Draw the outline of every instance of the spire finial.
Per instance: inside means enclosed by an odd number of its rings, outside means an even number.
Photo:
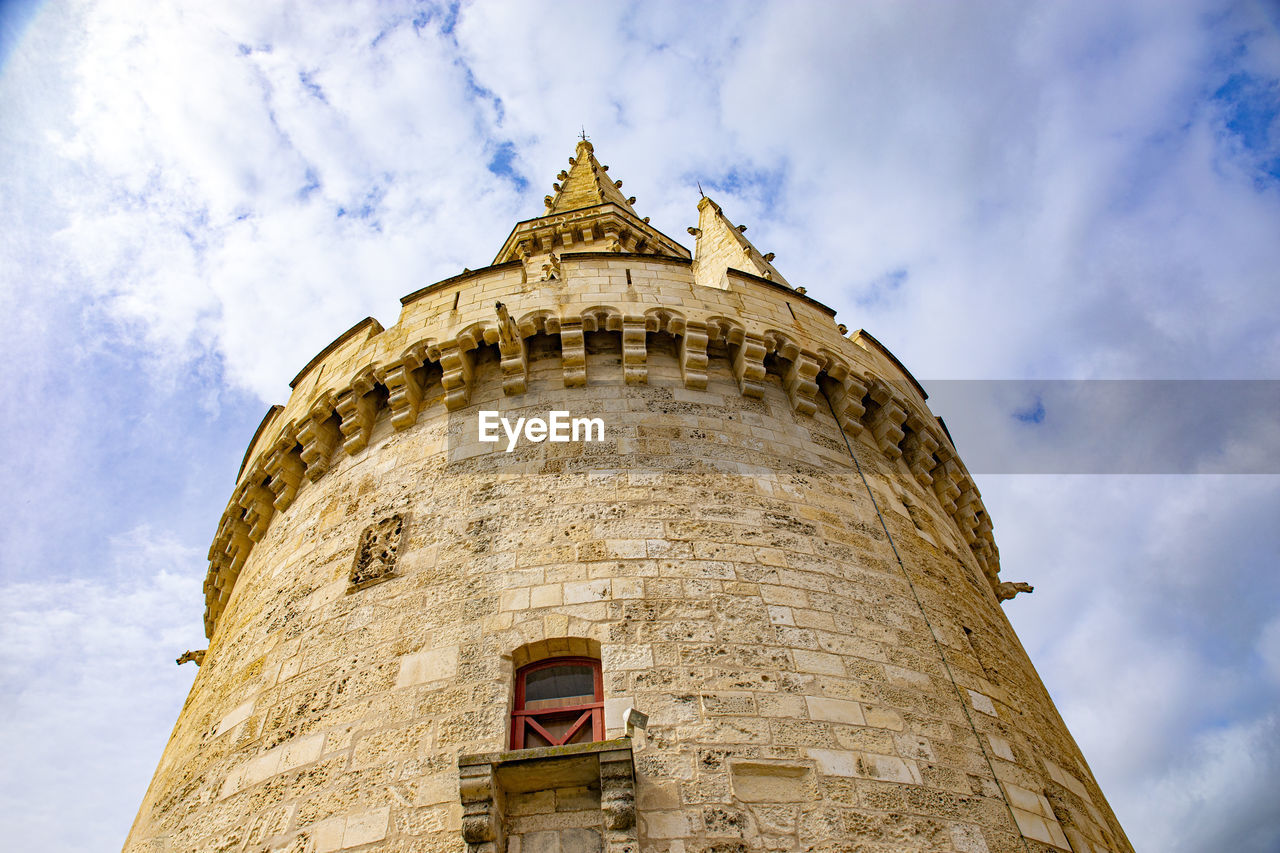
[[[585,132],[585,126],[581,126],[580,138],[582,142],[589,141],[589,137]]]

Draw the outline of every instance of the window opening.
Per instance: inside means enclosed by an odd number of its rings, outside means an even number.
[[[540,661],[523,667],[517,672],[515,703],[512,718],[512,749],[544,747],[604,740],[602,676],[599,661],[589,658],[556,658]]]

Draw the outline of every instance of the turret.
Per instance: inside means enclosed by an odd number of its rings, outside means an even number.
[[[921,849],[1125,851],[1131,848],[1000,608],[1019,585],[1001,582],[991,522],[972,478],[908,369],[864,330],[849,334],[830,308],[787,280],[710,198],[699,202],[696,254],[652,228],[582,140],[541,216],[516,224],[493,263],[407,293],[392,327],[367,318],[343,333],[296,374],[286,402],[269,410],[252,439],[212,544],[205,596],[208,650],[184,654],[201,665],[125,850],[463,850],[474,853],[592,850],[615,853],[735,850]]]

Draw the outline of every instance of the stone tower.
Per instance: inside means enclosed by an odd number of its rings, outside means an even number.
[[[124,848],[128,851],[459,851],[531,853],[558,851],[1128,851],[1132,849],[1003,613],[997,549],[979,492],[917,381],[872,336],[836,325],[833,311],[790,283],[710,198],[701,198],[693,252],[642,219],[584,139],[537,217],[517,224],[492,263],[407,294],[397,325],[363,319],[313,358],[292,381],[288,404],[271,408],[252,440],[212,546],[205,590],[208,650]]]

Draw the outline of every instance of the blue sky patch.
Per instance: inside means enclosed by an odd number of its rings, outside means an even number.
[[[0,69],[3,69],[6,59],[18,45],[22,36],[41,4],[41,0],[8,0],[0,3]]]
[[[1213,93],[1212,98],[1220,107],[1225,123],[1225,130],[1250,154],[1256,158],[1258,170],[1273,179],[1280,179],[1280,133],[1277,129],[1277,120],[1280,116],[1280,81],[1267,79],[1253,74],[1239,72],[1231,75],[1226,82]]]
[[[299,189],[298,196],[299,200],[304,201],[308,200],[311,195],[322,186],[319,176],[314,167],[308,166],[305,172],[305,178],[306,182],[303,187]]]
[[[382,223],[376,215],[386,194],[386,183],[376,183],[365,194],[357,206],[352,207],[344,206],[339,206],[336,210],[335,218],[352,218],[364,221],[372,230],[381,232]],[[390,183],[391,179],[390,175],[383,175],[385,182]]]
[[[1011,415],[1014,419],[1023,423],[1032,424],[1039,424],[1044,421],[1046,414],[1046,410],[1040,395],[1034,395],[1033,401],[1025,407],[1014,411]]]
[[[305,90],[317,99],[327,105],[328,102],[322,87],[315,83],[312,76],[313,72],[301,71],[299,74],[299,81]]]
[[[495,175],[502,177],[512,182],[517,190],[524,191],[527,187],[529,182],[526,178],[515,171],[512,164],[516,156],[515,144],[508,140],[497,145],[487,165],[488,170]]]
[[[772,168],[755,168],[744,166],[735,166],[718,177],[699,178],[704,190],[712,193],[749,198],[758,197],[769,210],[775,209],[786,179],[786,167],[780,165]],[[687,182],[692,183],[695,179],[690,177]]]
[[[867,284],[855,298],[855,303],[862,307],[871,307],[885,304],[891,300],[896,293],[900,291],[909,276],[908,270],[904,267],[886,272]]]

